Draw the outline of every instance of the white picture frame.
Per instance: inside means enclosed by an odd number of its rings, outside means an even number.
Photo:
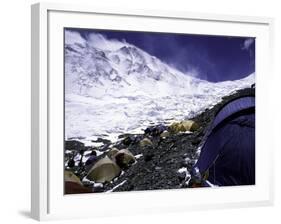
[[[42,220],[105,216],[147,213],[183,211],[190,209],[198,209],[271,205],[273,201],[273,147],[269,135],[261,131],[266,128],[270,128],[268,115],[270,104],[267,94],[270,90],[272,73],[273,25],[274,21],[270,18],[208,14],[185,12],[150,11],[142,10],[110,9],[99,9],[92,6],[66,5],[60,4],[39,3],[32,6],[32,134],[31,203],[31,214],[34,219]],[[103,194],[63,195],[63,137],[61,131],[63,124],[63,63],[62,31],[64,26],[73,27],[96,28],[128,30],[181,32],[185,33],[234,35],[256,36],[256,87],[257,91],[256,124],[256,169],[257,181],[255,186],[228,187],[224,188],[171,190]]]

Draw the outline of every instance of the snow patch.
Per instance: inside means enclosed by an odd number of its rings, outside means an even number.
[[[188,185],[190,180],[191,180],[191,175],[187,169],[186,167],[183,167],[179,169],[178,172],[179,173],[184,173],[185,175],[185,185]]]
[[[211,181],[206,180],[205,182],[209,185],[207,186],[214,187],[218,187],[218,185],[215,185],[210,182]]]
[[[144,156],[142,155],[144,154],[139,154],[134,156],[136,157],[134,158],[138,159]]]
[[[179,173],[187,173],[188,172],[186,167],[183,167],[179,169],[178,172]]]
[[[97,188],[101,187],[102,188],[103,187],[103,183],[94,183],[93,187]]]
[[[109,39],[99,34],[94,34],[84,39],[78,32],[66,31],[65,36],[65,127],[66,139],[79,137],[86,146],[100,147],[101,143],[91,142],[99,137],[109,140],[113,143],[117,141],[120,134],[129,133],[140,134],[149,124],[171,124],[173,120],[181,120],[191,118],[208,108],[212,107],[220,101],[222,97],[242,88],[250,87],[254,83],[255,75],[253,74],[241,80],[213,83],[195,78],[193,74],[185,74],[166,64],[133,45],[113,39]]]
[[[117,185],[115,186],[110,190],[106,191],[106,193],[110,193],[113,192],[113,191],[127,182],[127,180],[125,180],[123,181]]]

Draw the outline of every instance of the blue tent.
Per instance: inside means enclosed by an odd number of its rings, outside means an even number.
[[[217,114],[207,134],[208,135],[204,144],[202,147],[198,161],[194,166],[192,172],[195,177],[200,177],[202,182],[205,175],[205,180],[209,183],[220,186],[251,185],[255,184],[255,96],[245,96],[233,100],[225,105],[223,107]]]

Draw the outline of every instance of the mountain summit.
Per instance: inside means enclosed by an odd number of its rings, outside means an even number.
[[[111,43],[110,40],[104,39],[102,46],[98,46],[91,44],[94,38],[98,43],[102,37],[95,35],[96,37],[88,40],[76,38],[76,40],[66,42],[65,46],[66,78],[66,89],[67,93],[72,93],[89,96],[97,97],[105,94],[120,95],[127,94],[131,96],[142,95],[158,96],[178,95],[190,93],[194,93],[195,89],[192,85],[197,85],[201,80],[195,78],[190,74],[184,74],[177,70],[162,62],[157,58],[148,54],[142,50],[130,44],[120,42],[116,43],[116,40]],[[68,31],[67,39],[74,36],[73,32]]]

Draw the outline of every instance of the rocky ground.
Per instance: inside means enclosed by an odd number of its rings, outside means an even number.
[[[71,140],[65,141],[65,170],[72,172],[80,179],[82,186],[92,192],[132,191],[143,190],[172,189],[187,188],[190,178],[190,172],[200,153],[200,147],[205,141],[204,137],[210,123],[221,106],[232,99],[244,95],[248,95],[253,89],[243,89],[223,98],[221,102],[211,108],[206,110],[197,116],[190,119],[198,125],[193,131],[172,131],[170,127],[162,125],[148,127],[143,134],[138,135],[126,134],[119,136],[120,141],[113,144],[108,140],[102,139],[101,138],[96,141],[101,143],[101,147],[85,147],[83,143],[75,140]],[[101,184],[88,180],[87,175],[91,169],[96,163],[107,155],[112,148],[123,149],[127,149],[133,154],[134,158],[133,163],[126,166],[121,166],[121,171],[119,175],[111,181],[107,181]]]

